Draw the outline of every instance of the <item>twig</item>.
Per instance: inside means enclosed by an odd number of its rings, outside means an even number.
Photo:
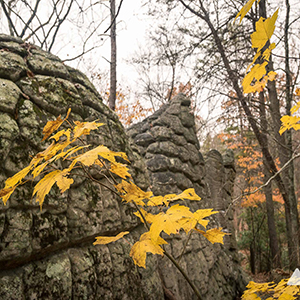
[[[243,193],[231,201],[230,205],[229,206],[226,211],[225,215],[228,213],[230,206],[234,204],[237,201],[244,196],[250,195],[255,193],[262,189],[268,185],[269,185],[272,180],[279,174],[295,159],[299,157],[300,157],[300,153],[297,154],[292,156],[291,159],[286,162],[283,167],[279,170],[272,176],[263,184],[254,190],[250,192],[244,193]]]

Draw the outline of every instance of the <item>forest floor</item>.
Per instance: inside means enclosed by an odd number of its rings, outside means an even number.
[[[265,272],[258,272],[255,274],[251,273],[250,269],[249,260],[245,252],[246,251],[239,251],[241,254],[242,259],[241,261],[241,265],[244,271],[247,275],[249,278],[249,280],[259,283],[261,283],[273,281],[277,283],[283,279],[288,279],[292,276],[293,272],[294,271],[290,271],[283,269],[272,269],[271,271]]]

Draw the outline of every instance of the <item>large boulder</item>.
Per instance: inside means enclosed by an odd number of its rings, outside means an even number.
[[[156,194],[178,192],[193,186],[201,197],[203,203],[188,203],[192,210],[202,207],[215,207],[223,211],[223,215],[212,220],[213,225],[219,224],[231,231],[231,215],[228,211],[234,168],[232,162],[226,165],[220,155],[208,156],[209,171],[201,154],[195,133],[193,116],[190,112],[189,100],[180,95],[148,119],[129,130],[130,139],[113,111],[104,105],[100,95],[84,74],[65,65],[59,58],[17,38],[0,34],[0,189],[6,179],[27,165],[32,156],[46,147],[48,143],[42,143],[42,129],[48,120],[53,120],[59,115],[64,116],[71,107],[70,120],[91,121],[96,119],[106,124],[87,138],[90,145],[103,144],[112,150],[125,152],[131,162],[129,168],[135,183],[146,191],[150,186]],[[130,245],[121,240],[104,246],[92,246],[97,235],[113,235],[126,230],[131,232],[127,239],[131,243],[135,242],[144,229],[135,215],[131,206],[123,204],[115,194],[84,177],[76,177],[75,182],[68,191],[62,194],[54,188],[45,199],[42,210],[32,199],[33,184],[29,183],[19,187],[10,198],[6,206],[0,203],[0,299],[163,299],[169,293],[174,294],[177,299],[191,299],[195,297],[183,278],[166,259],[148,255],[146,270],[136,267],[129,256]],[[227,237],[224,246],[207,242],[204,237],[192,233],[187,244],[187,236],[169,237],[170,245],[166,248],[178,259],[184,248],[180,263],[200,290],[204,299],[234,299],[244,287],[243,277],[238,264],[234,237]],[[219,200],[213,201],[216,184],[222,192]],[[100,181],[107,185],[106,177],[99,177]]]

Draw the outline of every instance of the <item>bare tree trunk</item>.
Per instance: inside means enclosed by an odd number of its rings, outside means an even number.
[[[278,170],[274,160],[268,148],[266,141],[258,127],[255,119],[239,85],[238,79],[231,67],[223,45],[217,31],[211,21],[208,13],[204,7],[202,1],[199,1],[201,12],[196,11],[182,0],[178,0],[185,8],[206,22],[207,25],[211,31],[213,37],[218,51],[224,64],[226,70],[228,74],[229,79],[231,82],[238,99],[247,117],[249,123],[254,133],[261,148],[270,176],[276,176],[274,178],[285,203],[286,215],[286,227],[288,240],[292,239],[294,256],[289,252],[290,267],[293,269],[298,263],[298,255],[294,255],[296,250],[298,253],[298,248],[296,249],[299,240],[297,235],[298,231],[295,231],[295,222],[292,221],[292,208],[286,186],[283,181],[281,174],[277,174]]]
[[[274,208],[273,201],[272,188],[271,184],[264,187],[264,192],[266,200],[267,219],[268,227],[269,242],[270,246],[272,263],[271,264],[271,268],[277,268],[281,266],[280,254],[277,235],[274,214]],[[266,117],[265,100],[264,93],[260,91],[259,98],[260,103],[259,107],[261,126],[261,130],[263,135],[266,140],[266,143],[268,143],[267,139],[267,135],[268,125]],[[264,158],[264,163],[263,168],[264,178],[263,180],[265,184],[270,178],[270,174],[267,168],[267,165]]]
[[[109,103],[109,107],[113,110],[115,110],[116,100],[116,91],[117,81],[116,64],[117,60],[116,43],[116,21],[115,14],[116,16],[115,9],[115,0],[110,0],[111,18],[111,28],[110,33],[111,47],[111,51],[110,72],[110,88]]]
[[[289,0],[285,0],[286,8],[285,31],[284,37],[285,51],[285,64],[286,82],[285,86],[286,102],[286,114],[291,116],[292,98],[291,81],[292,81],[289,63],[289,21],[290,9]],[[294,161],[292,160],[288,167],[287,174],[287,188],[292,209],[292,220],[296,233],[299,238],[299,219],[297,205],[297,199],[295,193],[294,170]],[[291,159],[293,155],[292,135],[292,131],[290,130],[285,132],[287,161]],[[299,254],[299,242],[297,245],[297,252],[293,254],[298,257],[298,263],[300,259]]]

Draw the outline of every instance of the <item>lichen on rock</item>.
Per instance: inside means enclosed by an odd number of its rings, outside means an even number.
[[[142,225],[133,213],[132,207],[126,205],[113,193],[82,177],[76,177],[72,188],[61,195],[56,188],[52,189],[44,202],[42,211],[32,198],[33,186],[30,182],[18,188],[6,205],[0,203],[0,299],[11,299],[164,299],[163,285],[180,299],[193,299],[192,291],[181,276],[165,258],[161,260],[154,256],[147,256],[147,270],[137,268],[129,256],[130,245],[121,241],[104,246],[92,246],[95,237],[101,235],[114,235],[121,231],[132,231],[127,240],[133,244],[144,230]],[[41,131],[46,122],[66,113],[71,108],[70,120],[91,121],[96,119],[106,124],[87,138],[90,145],[103,144],[112,150],[125,152],[131,162],[128,166],[136,184],[146,191],[151,186],[155,194],[178,192],[193,186],[202,199],[203,206],[211,207],[214,203],[210,195],[214,193],[208,174],[214,170],[219,174],[216,180],[225,184],[227,198],[233,185],[225,183],[234,177],[232,163],[222,164],[221,159],[216,163],[205,162],[200,150],[194,127],[194,117],[190,110],[190,100],[181,94],[144,121],[131,127],[126,133],[116,114],[104,105],[100,95],[84,74],[65,65],[55,56],[35,46],[23,43],[20,39],[0,34],[0,171],[1,189],[6,178],[23,168],[37,152],[43,150],[47,144],[41,144]],[[180,263],[201,291],[204,299],[233,299],[243,287],[243,277],[235,257],[236,250],[230,240],[225,246],[211,245],[202,237],[192,235]],[[177,259],[181,256],[187,237],[183,235],[176,238],[169,237],[168,249]],[[192,210],[200,207],[195,202],[189,204]],[[227,203],[229,199],[219,198]],[[99,178],[105,183],[106,178]]]

